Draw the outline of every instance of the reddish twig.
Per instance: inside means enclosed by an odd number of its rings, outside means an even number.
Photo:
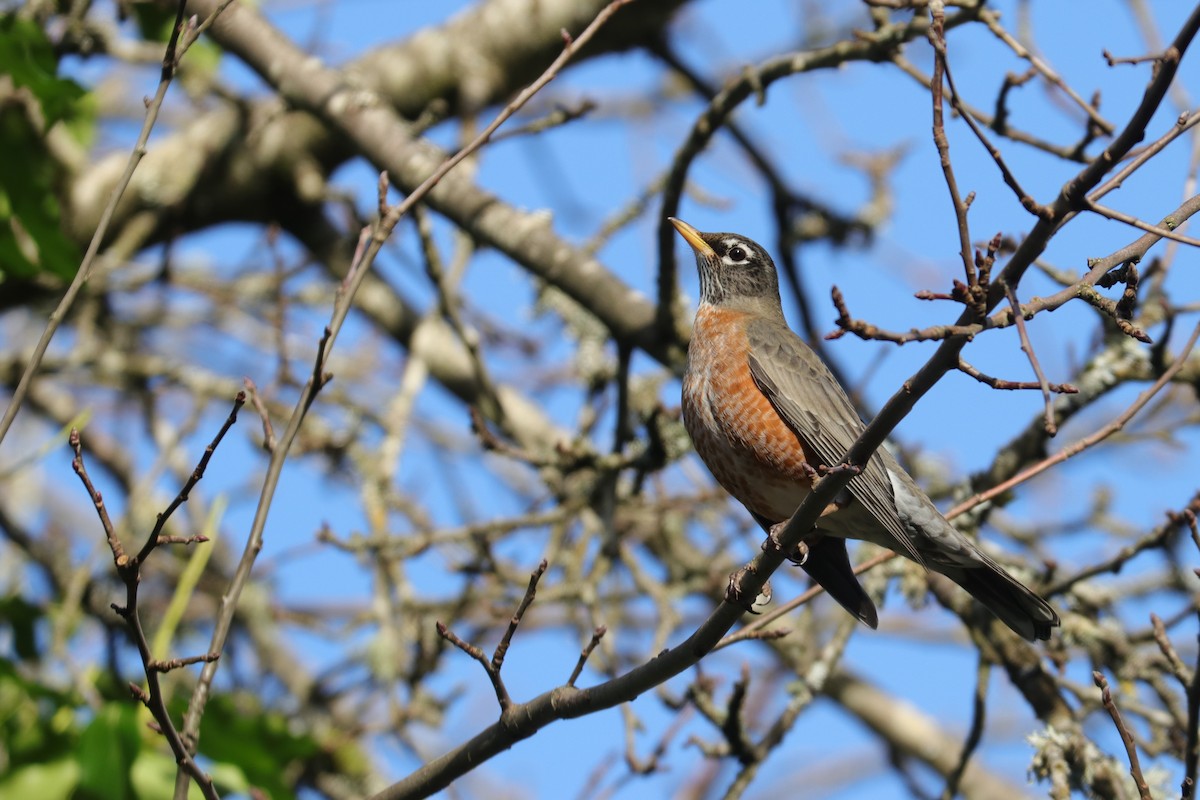
[[[945,183],[949,192],[957,222],[961,257],[968,287],[978,285],[977,273],[972,254],[971,240],[967,215],[973,192],[965,199],[961,196],[950,158],[948,138],[945,133],[943,105],[944,77],[948,79],[947,64],[947,52],[945,36],[945,7],[940,3],[935,3],[931,5],[931,23],[927,36],[934,50],[934,65],[931,85],[933,128],[933,139],[938,152]]]
[[[1132,734],[1123,720],[1119,710],[1114,701],[1106,679],[1100,671],[1093,671],[1094,684],[1102,690],[1102,701],[1104,706],[1109,713],[1125,747],[1130,766],[1130,772],[1138,789],[1140,800],[1153,800],[1146,781],[1143,775]]]
[[[607,632],[607,627],[602,625],[594,628],[592,636],[589,642],[582,650],[579,658],[567,682],[566,686],[574,686],[580,676],[585,665],[591,654],[598,645]]]
[[[842,293],[836,285],[831,288],[831,299],[838,313],[836,321],[839,329],[825,335],[825,340],[836,340],[848,332],[866,340],[888,341],[897,344],[919,341],[943,340],[958,336],[971,336],[983,329],[977,325],[947,325],[933,326],[923,329],[912,329],[904,334],[886,330],[851,316]]]
[[[72,467],[84,486],[96,510],[105,534],[106,540],[114,559],[114,563],[119,572],[127,568],[130,562],[129,556],[125,552],[109,515],[101,493],[95,488],[87,472],[83,456],[81,436],[76,428],[72,428],[69,435],[69,444],[74,454]]]
[[[1073,394],[1078,393],[1078,388],[1071,384],[1047,383],[1043,386],[1041,382],[1020,382],[1001,379],[983,373],[965,360],[961,359],[958,366],[959,371],[992,388],[999,390],[1040,390],[1044,388],[1051,392],[1059,394]]]

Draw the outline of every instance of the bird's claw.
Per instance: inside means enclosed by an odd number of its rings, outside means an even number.
[[[751,571],[748,567],[742,567],[730,575],[725,597],[726,601],[737,605],[752,614],[760,614],[771,601],[772,591],[769,579],[765,582],[758,595],[752,600],[745,597],[739,587],[744,576]]]
[[[768,535],[762,546],[763,550],[773,549],[778,552],[784,550],[780,539],[787,525],[787,521],[773,524],[768,531]],[[798,566],[803,566],[807,560],[809,549],[807,543],[801,540],[796,546],[792,553],[787,556],[788,560]]]

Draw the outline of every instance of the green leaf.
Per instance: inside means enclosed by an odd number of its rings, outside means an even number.
[[[13,105],[0,106],[0,152],[21,154],[20,158],[0,158],[0,282],[7,275],[27,277],[46,272],[68,280],[73,275],[80,258],[78,249],[62,230],[58,196],[56,190],[62,170],[46,150],[40,132],[34,130],[23,110]]]
[[[131,780],[132,768],[140,749],[140,740],[137,721],[137,709],[131,702],[105,704],[80,738],[78,753],[80,779],[75,797],[79,800],[135,800],[137,796]]]
[[[6,276],[31,277],[45,272],[67,280],[73,275],[81,256],[78,249],[62,230],[59,191],[65,171],[45,147],[44,137],[49,128],[60,121],[79,136],[91,127],[81,124],[92,117],[85,90],[74,81],[57,76],[58,63],[52,47],[43,30],[35,22],[12,15],[0,17],[0,76],[7,76],[12,85],[4,91],[4,102],[0,103],[0,152],[9,155],[0,159],[0,283]]]
[[[43,616],[41,609],[18,596],[0,597],[0,622],[11,628],[13,647],[17,656],[23,661],[36,661],[39,656],[36,639],[36,625]]]
[[[223,766],[236,766],[248,784],[259,788],[274,800],[287,800],[296,797],[291,787],[284,779],[291,766],[297,766],[303,761],[324,756],[322,750],[312,738],[303,732],[295,732],[285,714],[262,709],[256,698],[246,695],[217,695],[210,700],[201,725],[201,753],[216,764],[212,771],[215,780],[224,778]]]
[[[77,738],[73,709],[78,699],[69,693],[38,683],[19,674],[14,664],[6,659],[0,659],[0,748],[6,755],[8,768],[13,769],[26,765],[49,762],[69,755],[73,752]]]
[[[32,797],[41,800],[67,800],[71,795],[78,782],[79,767],[74,757],[64,757],[52,762],[33,764],[15,769],[0,778],[0,800],[27,800]]]
[[[132,16],[143,38],[166,43],[170,36],[177,14],[175,9],[151,3],[137,3],[132,6]]]
[[[159,800],[173,796],[177,767],[174,759],[167,751],[143,750],[135,760],[131,770],[131,781],[138,800]],[[249,785],[243,778],[240,784],[229,782],[220,782],[219,789],[223,796],[230,793],[248,794]],[[190,782],[188,796],[189,800],[203,800],[203,794],[195,782]]]
[[[57,62],[52,45],[37,22],[12,15],[0,17],[0,74],[8,74],[16,86],[29,89],[41,104],[41,111],[47,127],[74,114],[78,109],[79,100],[87,93],[75,81],[57,76]]]

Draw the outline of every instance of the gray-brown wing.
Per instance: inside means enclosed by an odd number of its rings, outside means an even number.
[[[828,466],[837,465],[865,428],[848,397],[823,363],[784,323],[767,320],[750,322],[747,328],[750,348],[750,369],[753,378],[785,422]],[[895,540],[897,547],[916,562],[924,563],[897,514],[892,486],[882,456],[876,451],[862,473],[853,477],[849,483],[850,492]]]

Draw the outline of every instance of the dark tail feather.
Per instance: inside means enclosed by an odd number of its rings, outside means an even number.
[[[852,614],[873,629],[878,628],[878,615],[874,604],[858,582],[849,561],[845,539],[823,535],[808,542],[808,556],[802,567],[814,581],[824,588],[828,594]]]
[[[985,606],[1012,630],[1029,641],[1048,640],[1051,635],[1051,629],[1060,625],[1059,617],[1047,602],[1006,572],[997,564],[985,556],[986,562],[977,567],[955,568],[938,565],[934,567],[959,585]]]

